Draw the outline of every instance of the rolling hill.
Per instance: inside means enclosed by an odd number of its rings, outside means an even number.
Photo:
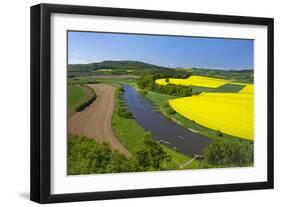
[[[127,74],[129,70],[130,74],[132,74],[140,76],[145,71],[150,71],[154,73],[160,73],[166,77],[179,77],[188,73],[192,75],[197,75],[210,77],[221,78],[229,80],[242,82],[247,83],[253,83],[254,75],[252,70],[245,69],[243,70],[225,70],[219,69],[197,68],[194,67],[190,68],[173,68],[160,66],[139,61],[122,60],[120,61],[107,61],[97,62],[85,64],[68,64],[68,77],[83,76],[87,75],[100,74],[100,73],[105,74],[112,74],[114,75]],[[101,69],[106,69],[102,72]]]
[[[89,72],[101,69],[119,69],[128,70],[132,69],[137,70],[144,70],[163,69],[169,69],[171,68],[163,67],[159,66],[142,62],[138,61],[105,61],[101,62],[98,62],[86,64],[69,64],[68,67],[69,72],[79,71],[80,72]]]

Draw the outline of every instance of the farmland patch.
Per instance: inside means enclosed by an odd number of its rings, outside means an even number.
[[[204,92],[197,96],[188,97],[175,99],[169,101],[169,103],[173,109],[185,117],[194,121],[202,125],[214,130],[218,130],[224,133],[243,138],[250,140],[254,140],[253,133],[254,112],[253,107],[253,94],[233,93],[206,93]]]
[[[160,85],[174,84],[178,85],[193,86],[198,86],[212,88],[216,88],[226,84],[226,83],[230,82],[230,81],[223,79],[215,78],[200,76],[192,76],[186,79],[171,78],[161,79],[156,80],[156,83]]]

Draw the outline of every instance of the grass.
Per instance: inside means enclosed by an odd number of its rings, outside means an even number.
[[[161,144],[165,152],[171,156],[172,158],[173,159],[169,162],[166,162],[164,166],[170,169],[179,169],[180,166],[187,162],[193,159],[181,153],[162,144]],[[192,162],[180,169],[194,169],[203,168],[201,167],[200,166],[200,161],[196,160],[193,160]]]
[[[68,95],[67,96],[67,106],[70,107],[74,107],[80,104],[86,97],[86,92],[83,87],[82,87],[78,85],[68,85],[67,88]]]
[[[67,86],[67,112],[68,116],[72,115],[77,110],[75,109],[93,96],[93,93],[91,89],[87,87],[85,87],[78,85],[72,85],[72,84]]]
[[[142,146],[142,140],[146,132],[143,128],[141,128],[135,120],[123,118],[118,115],[117,112],[114,112],[112,118],[112,124],[115,135],[117,136],[120,141],[129,151],[131,153],[134,155]]]

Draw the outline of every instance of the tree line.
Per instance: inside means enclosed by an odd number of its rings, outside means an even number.
[[[120,86],[117,91],[117,96],[119,103],[118,107],[117,108],[117,114],[122,117],[128,119],[133,118],[133,117],[132,113],[128,111],[127,107],[125,106],[124,99],[124,86]]]
[[[135,155],[128,158],[116,150],[112,150],[109,145],[105,143],[101,144],[96,142],[94,139],[90,139],[84,136],[81,137],[77,136],[69,136],[68,141],[68,163],[67,161],[69,175],[85,174],[102,173],[109,173],[134,172],[164,170],[163,163],[170,160],[171,158],[153,138],[151,134],[147,133],[143,138],[143,147],[138,150]]]
[[[137,84],[140,89],[145,89],[159,93],[164,94],[178,96],[182,97],[191,96],[192,94],[192,88],[188,86],[179,85],[171,84],[169,82],[169,77],[176,78],[186,78],[190,76],[189,72],[177,74],[178,73],[173,74],[167,73],[155,73],[151,72],[149,73],[145,73],[138,79]],[[155,79],[156,80],[161,78],[165,78],[167,85],[160,85],[155,83]]]

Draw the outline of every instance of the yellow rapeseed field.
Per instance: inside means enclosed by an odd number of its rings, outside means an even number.
[[[169,100],[170,106],[177,112],[185,117],[211,129],[220,131],[227,134],[247,139],[254,140],[254,84],[249,84],[229,81],[229,80],[200,76],[192,76],[186,79],[169,78],[167,83],[165,78],[156,80],[156,83],[162,85],[173,84],[191,86],[198,86],[212,88],[217,88],[229,83],[230,84],[245,85],[238,93],[224,93],[204,92],[199,95],[195,95],[190,97],[180,98]]]
[[[243,138],[253,140],[254,138],[254,98],[253,93],[210,93],[204,92],[199,95],[188,97],[169,100],[169,103],[173,109],[185,117],[211,129],[215,130],[219,130],[224,133]],[[249,89],[246,87],[245,92]]]
[[[199,86],[203,87],[216,88],[221,86],[225,84],[230,82],[230,81],[223,79],[214,78],[201,76],[192,76],[186,79],[169,78],[169,82],[166,82],[166,79],[160,79],[156,80],[156,83],[160,85],[167,85],[168,83],[173,84],[179,85],[194,86]]]

